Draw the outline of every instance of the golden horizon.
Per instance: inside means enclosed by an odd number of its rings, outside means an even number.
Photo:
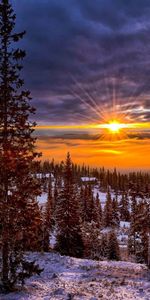
[[[108,129],[110,128],[112,123],[114,122],[114,123],[118,124],[118,127],[124,129],[150,129],[150,122],[146,122],[140,123],[141,122],[131,123],[121,123],[117,121],[113,121],[108,123],[92,124],[77,124],[79,125],[74,124],[64,125],[60,124],[56,125],[52,124],[54,125],[48,124],[50,125],[38,125],[37,124],[36,129],[42,130],[51,129]]]

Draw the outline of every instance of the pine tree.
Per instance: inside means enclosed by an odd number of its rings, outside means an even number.
[[[84,190],[83,186],[81,186],[79,194],[80,211],[80,215],[82,223],[84,223],[86,219],[86,209],[85,194],[85,188]]]
[[[96,225],[96,223],[94,222],[88,223],[90,222],[84,222],[84,224],[82,224],[82,232],[84,247],[84,256],[85,258],[96,259],[100,259],[101,249],[101,245],[100,232]]]
[[[102,234],[101,240],[101,244],[100,255],[103,260],[105,257],[105,260],[108,256],[108,242],[107,235],[106,234]]]
[[[112,213],[112,202],[111,195],[108,189],[106,201],[104,209],[104,216],[103,214],[104,220],[104,225],[105,227],[109,227],[113,226]]]
[[[53,212],[53,202],[52,191],[51,176],[50,178],[48,188],[48,196],[46,204],[46,207],[44,212],[43,231],[43,245],[44,251],[48,251],[49,249],[49,242],[50,232],[52,228],[52,224]]]
[[[113,198],[112,203],[112,218],[113,226],[119,226],[120,217],[119,216],[119,212],[118,203],[117,199]]]
[[[58,183],[55,179],[54,192],[53,205],[53,212],[55,212],[56,204],[57,206],[58,194]]]
[[[101,201],[99,197],[99,195],[97,192],[96,201],[96,206],[98,211],[100,223],[100,227],[104,226],[103,225],[103,215]]]
[[[90,183],[87,187],[87,197],[85,198],[86,204],[86,220],[87,222],[91,222],[92,220],[92,218],[93,214],[92,214],[94,207],[94,202],[92,190]]]
[[[38,202],[34,199],[30,201],[28,201],[25,212],[26,212],[27,216],[30,216],[30,218],[26,218],[24,225],[26,230],[24,232],[23,239],[24,249],[30,251],[40,251],[43,247],[43,235],[42,224],[43,226],[42,214],[39,207]]]
[[[120,217],[122,221],[128,221],[130,220],[129,205],[129,201],[126,193],[123,193],[122,196],[120,203]]]
[[[97,227],[97,228],[101,228],[102,226],[102,210],[100,201],[98,192],[96,196],[96,200],[94,199],[92,215],[92,219],[95,223]]]
[[[80,220],[80,215],[78,198],[75,184],[74,183],[72,171],[72,164],[69,152],[65,163],[64,176],[64,184],[58,196],[56,211],[57,236],[57,243],[56,248],[60,253],[64,255],[68,255],[78,257],[82,257],[83,253],[83,244],[81,231]]]
[[[129,254],[134,254],[137,262],[143,262],[147,264],[148,264],[148,257],[149,255],[148,250],[149,230],[149,224],[150,220],[149,213],[149,203],[143,200],[137,203],[134,197],[132,201],[131,223],[130,233],[129,237],[128,248]]]
[[[12,288],[18,280],[23,282],[27,274],[24,269],[25,263],[23,257],[24,235],[26,231],[26,222],[30,217],[30,213],[28,209],[28,202],[33,201],[39,193],[39,188],[38,184],[30,172],[32,163],[37,154],[34,150],[34,146],[35,140],[32,135],[34,123],[30,123],[28,118],[30,114],[34,113],[34,110],[30,104],[30,92],[22,90],[23,81],[20,77],[19,72],[22,68],[20,61],[25,57],[25,52],[15,47],[15,43],[19,41],[23,37],[25,32],[17,33],[14,32],[16,18],[12,8],[8,0],[2,0],[0,4],[0,182],[1,216],[2,230],[1,234],[2,240],[2,264],[1,279],[4,289],[8,290]]]
[[[114,231],[111,231],[108,238],[108,259],[113,260],[118,260],[120,259],[120,255],[119,246],[116,235]]]
[[[128,244],[128,250],[129,254],[135,254],[136,250],[136,244],[137,232],[138,232],[137,228],[139,224],[138,225],[137,211],[138,211],[137,207],[138,207],[136,198],[135,194],[132,195],[131,212],[131,219],[130,228]]]
[[[147,265],[148,261],[148,234],[143,230],[142,230],[139,235],[139,238],[136,242],[136,252],[135,250],[136,261],[139,263],[146,263]]]

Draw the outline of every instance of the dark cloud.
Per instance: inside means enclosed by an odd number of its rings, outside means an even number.
[[[100,139],[101,137],[101,135],[99,134],[91,134],[84,132],[77,133],[72,131],[71,131],[67,133],[61,132],[56,132],[55,130],[55,135],[52,135],[49,131],[49,135],[47,130],[46,132],[45,130],[45,134],[41,134],[40,130],[38,133],[37,131],[38,138],[44,141],[46,141],[50,139],[57,140],[71,140],[69,139],[76,140],[93,140],[91,141],[95,140],[95,141]]]
[[[89,133],[85,131],[78,132],[66,130],[68,131],[66,132],[62,129],[61,131],[51,130],[36,130],[36,137],[37,135],[39,141],[41,142],[41,141],[47,144],[50,142],[56,146],[54,147],[56,147],[61,144],[72,145],[73,147],[80,146],[82,140],[83,141],[89,141],[88,145],[91,145],[91,148],[94,140],[95,144],[93,144],[99,146],[101,141],[112,141],[112,137],[104,134],[105,133]],[[133,130],[129,130],[128,134],[126,135],[126,139],[129,139],[135,141],[145,140],[150,139],[150,132],[145,130],[141,131]],[[110,146],[108,143],[107,148],[112,147],[111,143]]]
[[[92,96],[98,105],[112,106],[112,97],[115,78],[115,85],[116,93],[122,104],[128,102],[136,102],[136,107],[140,106],[142,100],[142,104],[146,109],[147,105],[143,100],[150,92],[149,78],[150,78],[150,0],[100,0],[60,0],[32,0],[28,1],[24,0],[12,0],[17,16],[17,29],[22,30],[26,29],[27,33],[22,45],[27,50],[27,57],[24,64],[24,75],[27,87],[31,90],[33,98],[33,103],[37,108],[36,120],[42,123],[59,123],[68,122],[73,123],[87,120],[87,116],[97,119],[98,118],[90,108],[81,99],[93,105],[87,92]],[[145,110],[143,120],[149,121],[149,113]],[[134,110],[131,116],[135,116]],[[75,82],[78,81],[81,86]],[[72,96],[72,89],[74,92]]]

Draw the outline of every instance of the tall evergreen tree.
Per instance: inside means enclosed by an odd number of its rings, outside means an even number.
[[[113,260],[118,260],[120,259],[120,255],[119,246],[116,235],[114,231],[111,231],[108,238],[108,259]]]
[[[49,181],[48,188],[48,195],[45,209],[44,213],[43,228],[43,245],[44,251],[48,251],[49,249],[49,242],[50,232],[52,228],[52,224],[53,212],[53,202],[52,189],[51,176]]]
[[[73,178],[72,169],[72,164],[69,152],[65,163],[64,176],[64,182],[63,187],[60,192],[58,198],[56,212],[57,235],[57,242],[56,249],[60,251],[60,253],[64,255],[68,255],[78,257],[82,257],[83,253],[83,244],[80,223],[80,218],[79,203],[76,189]]]
[[[98,193],[95,200],[93,196],[92,203],[92,221],[95,222],[95,223],[98,229],[99,228],[102,226],[102,221],[101,206],[99,198],[99,197]]]
[[[103,260],[105,257],[105,260],[108,256],[108,243],[107,234],[102,234],[101,239],[101,244],[100,255]]]
[[[139,224],[137,216],[138,212],[138,206],[136,198],[135,193],[132,195],[131,212],[131,220],[129,236],[128,243],[128,250],[129,254],[135,254],[136,250],[136,238],[139,236],[137,236],[139,229],[138,231]]]
[[[84,224],[82,226],[82,232],[84,247],[84,257],[87,258],[96,259],[100,259],[101,251],[101,238],[99,229],[97,228],[97,224],[94,222],[88,223],[90,222],[84,222]]]
[[[86,207],[85,194],[85,190],[82,185],[80,191],[79,195],[80,209],[80,215],[82,223],[86,220]]]
[[[97,192],[96,199],[96,207],[98,216],[97,216],[99,220],[99,227],[102,227],[103,223],[103,219],[102,210],[101,202],[99,198],[99,194]]]
[[[112,203],[112,218],[113,226],[119,226],[120,217],[119,214],[118,202],[117,199],[113,198]]]
[[[34,146],[35,140],[32,136],[33,128],[34,124],[30,123],[28,118],[30,114],[34,113],[34,109],[30,104],[30,92],[22,90],[23,81],[20,77],[19,72],[22,68],[20,61],[25,57],[25,52],[14,46],[23,36],[25,32],[15,33],[15,20],[16,18],[9,0],[1,0],[0,5],[0,183],[1,181],[0,190],[2,225],[2,265],[1,278],[4,289],[11,289],[17,280],[24,279],[26,272],[22,271],[25,266],[23,256],[24,235],[26,231],[26,220],[30,218],[28,207],[28,201],[34,201],[35,197],[39,194],[39,188],[37,183],[30,171],[32,163],[37,154],[34,150]]]
[[[123,193],[122,196],[120,203],[120,217],[122,221],[128,221],[130,220],[129,205],[129,201],[126,193]]]
[[[104,216],[104,225],[105,227],[109,227],[113,226],[112,206],[112,202],[111,195],[109,191],[110,190],[108,190],[106,198],[106,202],[105,204],[103,218]]]
[[[42,249],[43,245],[43,237],[42,224],[43,226],[42,214],[39,207],[38,203],[35,199],[31,199],[33,200],[28,201],[26,208],[24,212],[27,216],[24,225],[25,228],[23,238],[24,249],[26,250],[33,251],[39,251]]]

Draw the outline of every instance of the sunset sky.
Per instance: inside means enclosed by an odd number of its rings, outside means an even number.
[[[71,153],[73,161],[94,166],[104,166],[110,168],[116,167],[120,169],[150,169],[150,0],[145,0],[24,0],[11,0],[17,16],[17,30],[26,30],[27,34],[20,45],[26,50],[27,54],[24,64],[23,76],[25,80],[25,86],[32,92],[33,104],[37,109],[34,119],[37,123],[36,134],[38,138],[37,143],[38,149],[43,152],[43,159],[50,159],[55,158],[56,162],[64,159],[67,151]],[[125,125],[115,132],[106,126],[114,121]]]

